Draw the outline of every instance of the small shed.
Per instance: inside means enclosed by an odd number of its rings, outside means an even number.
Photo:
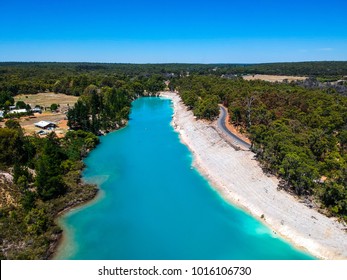
[[[46,121],[42,121],[35,123],[35,126],[40,128],[43,129],[51,129],[57,127],[57,125],[55,123]]]

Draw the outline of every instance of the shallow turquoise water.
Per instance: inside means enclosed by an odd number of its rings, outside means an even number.
[[[187,147],[180,143],[178,135],[170,125],[171,118],[173,111],[170,100],[158,98],[141,98],[133,102],[130,124],[125,128],[101,138],[102,144],[89,155],[85,161],[88,167],[84,173],[84,178],[87,182],[98,183],[101,190],[98,198],[88,205],[72,211],[59,220],[65,231],[65,237],[58,254],[58,259],[199,259],[311,259],[312,257],[297,250],[272,233],[269,229],[247,214],[225,202],[210,186],[206,180],[192,167],[192,157]]]

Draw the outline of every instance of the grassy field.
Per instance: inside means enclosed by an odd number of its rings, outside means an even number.
[[[272,82],[282,82],[285,80],[289,81],[293,81],[304,80],[308,78],[306,77],[290,76],[286,76],[268,75],[261,75],[257,74],[255,75],[251,75],[243,76],[243,79],[246,80],[262,80]]]
[[[48,92],[50,93],[41,93],[29,95],[29,94],[14,96],[15,102],[19,101],[23,101],[27,104],[29,104],[33,108],[37,105],[39,105],[43,107],[50,107],[52,103],[59,104],[62,111],[66,109],[70,106],[73,106],[77,101],[78,97],[69,95],[52,93],[53,92]]]

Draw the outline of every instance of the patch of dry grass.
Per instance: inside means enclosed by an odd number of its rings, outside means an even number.
[[[59,104],[62,111],[70,106],[73,106],[77,101],[78,97],[64,94],[58,94],[51,92],[47,93],[29,94],[20,95],[14,96],[15,102],[19,101],[23,101],[27,104],[29,104],[33,108],[37,105],[39,105],[45,107],[50,107],[52,103]]]
[[[260,75],[256,74],[258,75],[249,75],[243,76],[243,79],[246,80],[262,80],[270,82],[282,82],[285,80],[290,81],[288,82],[294,81],[303,80],[307,79],[307,77],[291,76],[287,76],[269,75]]]

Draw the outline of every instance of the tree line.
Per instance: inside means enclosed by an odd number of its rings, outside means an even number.
[[[4,92],[13,96],[19,94],[33,94],[46,91],[65,93],[78,96],[82,94],[84,90],[88,85],[93,84],[99,87],[107,86],[112,87],[117,85],[117,81],[120,80],[139,82],[145,85],[149,79],[154,75],[158,75],[164,79],[178,78],[186,76],[190,74],[219,76],[226,75],[235,75],[240,76],[248,74],[259,74],[282,75],[303,76],[319,78],[323,81],[334,81],[345,78],[347,71],[347,62],[341,61],[325,61],[323,62],[270,63],[258,64],[150,64],[127,64],[105,63],[30,63],[4,62],[0,63],[0,93]]]

